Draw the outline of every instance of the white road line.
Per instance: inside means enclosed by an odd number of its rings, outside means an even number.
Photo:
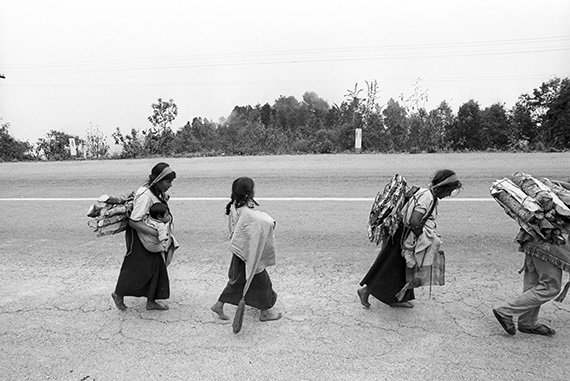
[[[304,202],[308,201],[323,202],[373,202],[375,198],[357,198],[323,197],[271,197],[267,198],[256,198],[256,200],[263,201],[295,201]],[[89,202],[97,201],[98,198],[94,197],[95,198],[0,198],[0,201],[7,201],[11,202],[16,201],[91,201]],[[170,201],[227,201],[230,199],[226,197],[172,197]],[[444,202],[478,202],[495,201],[490,197],[488,198],[455,198],[443,199]]]

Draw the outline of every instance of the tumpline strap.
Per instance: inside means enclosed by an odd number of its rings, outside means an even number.
[[[430,193],[431,191],[433,197],[433,201],[429,209],[423,217],[421,222],[422,226],[424,225],[428,218],[430,218],[438,202],[437,198],[433,192],[433,191],[430,190]]]

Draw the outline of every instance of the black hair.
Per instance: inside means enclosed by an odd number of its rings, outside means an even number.
[[[436,171],[431,182],[432,187],[442,182],[448,178],[457,174],[453,171],[448,169],[443,169]],[[461,181],[457,180],[446,184],[445,184],[436,188],[438,192],[447,191],[453,191],[462,187]]]
[[[255,183],[251,178],[247,177],[241,177],[233,181],[232,188],[231,200],[226,206],[226,215],[230,214],[231,205],[235,203],[235,207],[238,208],[248,203],[248,201],[253,200]]]
[[[152,204],[149,210],[149,214],[152,218],[157,219],[163,218],[168,212],[169,214],[169,210],[168,206],[160,202],[159,202]]]
[[[147,185],[150,185],[162,172],[166,167],[169,167],[169,164],[162,162],[160,162],[153,167],[149,176],[149,180],[147,181]],[[155,184],[149,187],[152,193],[160,199],[166,201],[163,192],[159,190]],[[167,175],[160,180],[174,180],[176,177],[176,173],[173,171]]]

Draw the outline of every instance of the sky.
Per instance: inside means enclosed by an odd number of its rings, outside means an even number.
[[[366,95],[366,83],[376,81],[378,88],[378,103],[382,105],[390,99],[409,98],[416,90],[427,95],[426,110],[432,110],[445,100],[455,111],[472,98],[483,108],[499,102],[510,110],[520,95],[528,93],[550,79],[570,77],[570,1],[488,0],[471,1],[443,0],[374,0],[288,0],[284,1],[256,0],[159,1],[137,0],[0,0],[0,72],[5,78],[0,80],[0,117],[16,139],[35,143],[52,129],[85,138],[89,129],[98,129],[112,142],[111,134],[119,127],[123,133],[152,127],[148,119],[158,98],[165,100],[173,99],[178,108],[178,115],[171,128],[177,130],[196,117],[217,121],[229,115],[235,106],[272,104],[281,96],[293,96],[300,101],[306,91],[314,92],[331,105],[342,103],[348,93],[356,88]]]

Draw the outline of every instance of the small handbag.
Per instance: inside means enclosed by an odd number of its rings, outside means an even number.
[[[429,286],[429,296],[431,299],[431,285],[445,285],[445,257],[444,252],[440,250],[435,254],[431,265],[421,266],[414,269],[407,269],[406,274],[406,280],[407,282],[401,290],[396,294],[396,298],[398,301],[402,301],[405,294],[408,289],[412,289],[418,287]]]
[[[432,265],[424,266],[420,266],[415,275],[416,278],[419,278],[419,286],[434,285],[445,285],[445,257],[444,252],[440,250],[434,256]],[[413,285],[416,285],[415,281]]]

